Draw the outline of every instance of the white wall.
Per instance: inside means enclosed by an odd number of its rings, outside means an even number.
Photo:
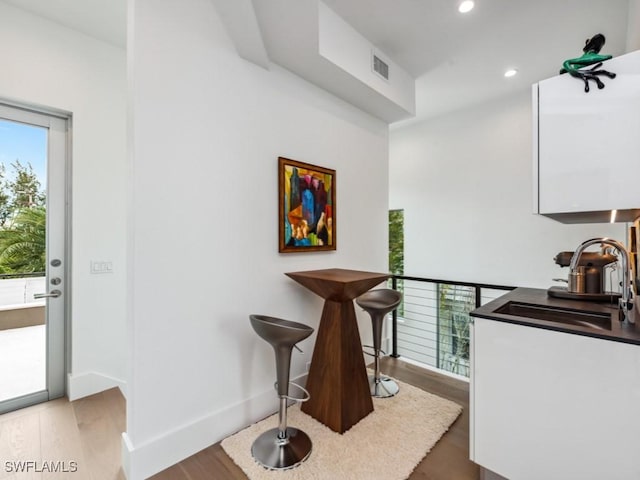
[[[137,0],[130,2],[131,130],[129,350],[131,365],[123,461],[131,479],[145,478],[277,409],[277,399],[273,389],[275,368],[272,349],[251,330],[248,314],[262,313],[303,322],[317,327],[321,311],[321,299],[286,277],[283,272],[335,267],[387,272],[387,178],[388,126],[274,65],[269,72],[239,58],[209,0]],[[337,169],[337,251],[303,254],[277,254],[277,160],[278,155]],[[293,355],[292,378],[301,375],[311,354],[315,334],[303,343],[304,355]]]
[[[68,111],[73,115],[72,162],[73,166],[72,189],[73,202],[72,237],[72,373],[68,387],[71,398],[90,394],[102,389],[123,384],[126,370],[124,341],[125,329],[125,138],[126,64],[125,51],[0,2],[0,49],[2,60],[2,73],[0,77],[0,98]],[[89,275],[90,259],[113,261],[114,273],[110,275]]]
[[[390,136],[390,209],[405,209],[405,274],[431,278],[546,288],[552,285],[552,277],[567,277],[567,270],[554,265],[553,258],[559,251],[571,251],[582,241],[595,236],[610,236],[625,242],[624,224],[565,225],[532,213],[532,121],[530,91],[525,91],[512,96],[457,112],[405,128],[392,130]],[[568,181],[567,188],[582,188]]]

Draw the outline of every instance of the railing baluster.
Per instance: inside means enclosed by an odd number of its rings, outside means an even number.
[[[436,368],[440,368],[440,344],[441,346],[440,337],[440,283],[436,283]]]
[[[397,311],[399,309],[394,309],[392,313],[392,353],[391,355],[394,359],[399,357],[397,350]],[[397,291],[397,278],[394,276],[392,279],[392,288]],[[403,301],[404,303],[404,298]]]

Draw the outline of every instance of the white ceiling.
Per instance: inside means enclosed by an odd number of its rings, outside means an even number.
[[[476,8],[466,15],[457,13],[457,0],[324,0],[324,2],[381,50],[416,78],[416,103],[417,119],[424,119],[503,95],[529,88],[532,83],[556,74],[563,60],[581,55],[585,40],[596,33],[603,33],[608,40],[602,52],[617,55],[625,52],[629,0],[476,0]],[[4,0],[5,2],[43,16],[102,40],[123,47],[126,42],[126,0]],[[258,14],[288,3],[292,11],[302,10],[303,5],[317,0],[252,0]],[[274,15],[258,15],[258,22],[270,22],[269,28],[286,32],[291,29],[290,19]],[[271,45],[264,43],[270,57],[277,57],[277,49],[288,48],[283,42]],[[510,79],[503,78],[503,73],[508,67],[518,68],[520,74]]]
[[[608,41],[601,52],[617,55],[625,52],[629,0],[476,0],[474,10],[464,15],[457,11],[458,0],[322,0],[357,30],[416,78],[416,119],[423,119],[524,89],[529,89],[532,83],[557,74],[564,60],[581,55],[585,40],[597,33],[603,33]],[[502,75],[509,68],[517,68],[520,74],[509,79]]]

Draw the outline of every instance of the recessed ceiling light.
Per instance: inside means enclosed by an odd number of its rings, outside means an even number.
[[[508,78],[511,77],[515,76],[518,72],[516,69],[510,69],[506,71],[505,70],[504,76]]]
[[[458,8],[460,13],[466,13],[470,11],[474,8],[474,1],[470,0],[465,0],[460,3]]]

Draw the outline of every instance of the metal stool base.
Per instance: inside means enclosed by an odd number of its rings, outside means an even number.
[[[310,455],[312,448],[312,442],[306,433],[296,428],[286,427],[287,439],[283,440],[278,439],[278,428],[270,429],[259,436],[254,442],[251,449],[252,455],[256,462],[268,469],[275,470],[282,470],[294,468],[306,460]]]
[[[386,398],[394,396],[399,392],[399,387],[397,383],[393,380],[387,377],[381,376],[378,383],[376,383],[374,375],[369,375],[368,378],[371,396],[377,398]]]

